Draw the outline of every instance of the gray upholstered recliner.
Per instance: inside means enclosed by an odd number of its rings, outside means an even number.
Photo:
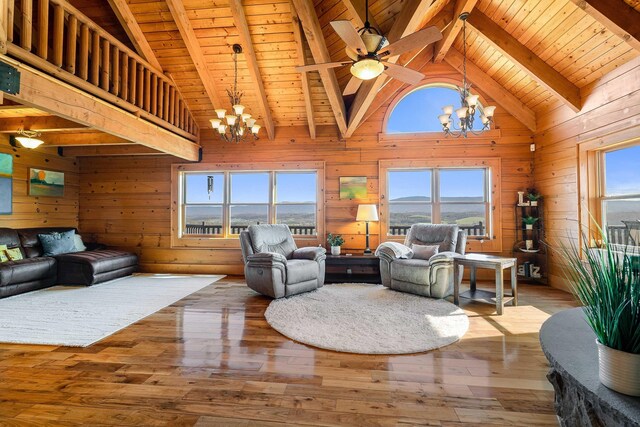
[[[376,249],[376,254],[380,259],[381,276],[383,285],[395,290],[429,297],[443,298],[453,294],[453,280],[457,280],[459,285],[462,278],[463,267],[459,266],[458,271],[453,274],[453,258],[465,254],[466,232],[459,230],[458,225],[432,224],[421,224],[413,224],[405,239],[404,245],[396,242],[384,242]],[[438,253],[428,259],[416,259],[411,248],[414,245],[438,245]]]
[[[247,230],[240,233],[240,239],[243,258],[246,283],[252,289],[264,295],[274,298],[280,298],[314,290],[324,285],[326,250],[321,247],[307,247],[298,249],[288,226],[283,224],[250,225]]]

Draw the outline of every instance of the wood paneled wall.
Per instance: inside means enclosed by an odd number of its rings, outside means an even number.
[[[13,215],[0,215],[0,227],[23,228],[45,226],[63,226],[78,227],[78,210],[79,176],[77,159],[60,157],[55,149],[49,148],[40,148],[34,150],[10,147],[8,135],[0,135],[0,152],[13,155]],[[60,198],[46,197],[33,197],[28,195],[28,181],[29,171],[32,167],[61,172],[65,172],[65,182],[64,197]]]
[[[324,161],[326,165],[325,198],[326,231],[345,235],[345,251],[361,251],[364,247],[364,224],[355,221],[358,203],[378,203],[378,160],[385,159],[483,158],[500,158],[502,162],[502,175],[503,247],[505,253],[510,253],[514,238],[514,218],[513,205],[517,197],[516,191],[529,187],[532,181],[532,158],[529,148],[532,138],[531,132],[502,109],[497,109],[496,120],[502,137],[492,139],[418,138],[378,139],[386,108],[380,108],[351,139],[339,140],[334,129],[319,128],[317,140],[310,140],[306,127],[277,128],[275,140],[262,139],[254,143],[222,144],[209,128],[202,130],[204,163],[225,162],[229,163],[309,160]],[[139,253],[143,271],[163,272],[242,273],[240,249],[187,249],[170,247],[171,219],[171,164],[181,162],[173,157],[115,158],[81,158],[80,228],[83,233],[92,235],[96,240]],[[339,176],[363,176],[368,178],[368,199],[355,201],[339,200]],[[440,64],[430,69],[430,77],[440,74],[449,78],[461,78],[447,64]],[[379,227],[372,223],[372,248],[379,244]],[[493,102],[484,93],[486,102]]]
[[[577,237],[580,231],[578,218],[580,202],[578,192],[578,144],[595,141],[601,144],[611,144],[623,142],[631,137],[640,135],[640,60],[636,59],[618,68],[582,90],[583,108],[580,113],[574,113],[568,108],[558,105],[538,117],[538,130],[535,136],[537,148],[534,165],[535,184],[545,199],[546,231],[550,243],[557,247],[568,239]],[[550,256],[550,282],[552,286],[567,289],[559,256]]]

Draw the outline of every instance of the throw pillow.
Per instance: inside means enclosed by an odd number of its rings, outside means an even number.
[[[20,248],[14,248],[12,249],[7,249],[5,252],[10,261],[15,261],[24,259],[21,251]]]
[[[43,250],[43,256],[52,256],[72,252],[76,252],[75,239],[74,240],[75,230],[71,230],[66,232],[54,232],[46,234],[38,234],[38,237],[41,243]]]
[[[76,234],[74,236],[74,243],[76,252],[84,251],[87,249],[82,240],[81,236]]]
[[[5,245],[0,245],[0,263],[3,262],[7,262],[8,260],[8,258],[5,252],[7,250],[7,246]]]
[[[429,260],[431,257],[439,252],[439,245],[424,245],[412,244],[411,248],[414,253],[413,259]]]

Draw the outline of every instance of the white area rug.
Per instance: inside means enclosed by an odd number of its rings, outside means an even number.
[[[403,354],[421,352],[442,347],[457,341],[466,333],[469,323],[467,316],[460,308],[444,300],[438,300],[394,291],[380,285],[360,284],[335,284],[325,286],[316,291],[272,301],[265,313],[266,320],[275,330],[296,341],[321,348],[344,352],[366,354]]]
[[[156,275],[135,275],[87,287],[74,287],[58,286],[11,297],[0,300],[0,342],[86,347],[219,280],[225,276],[213,275],[180,275],[158,274]]]

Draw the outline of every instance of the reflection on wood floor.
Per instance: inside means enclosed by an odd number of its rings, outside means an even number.
[[[548,287],[521,285],[519,307],[506,307],[504,316],[496,316],[491,306],[462,302],[470,318],[470,328],[463,340],[438,351],[403,356],[353,355],[316,349],[292,342],[271,329],[262,317],[269,301],[248,289],[239,278],[227,278],[210,286],[86,349],[75,348],[0,344],[0,425],[168,425],[172,426],[241,425],[402,425],[558,425],[553,411],[553,392],[545,377],[548,365],[538,343],[538,328],[550,314],[575,305],[570,295]]]

